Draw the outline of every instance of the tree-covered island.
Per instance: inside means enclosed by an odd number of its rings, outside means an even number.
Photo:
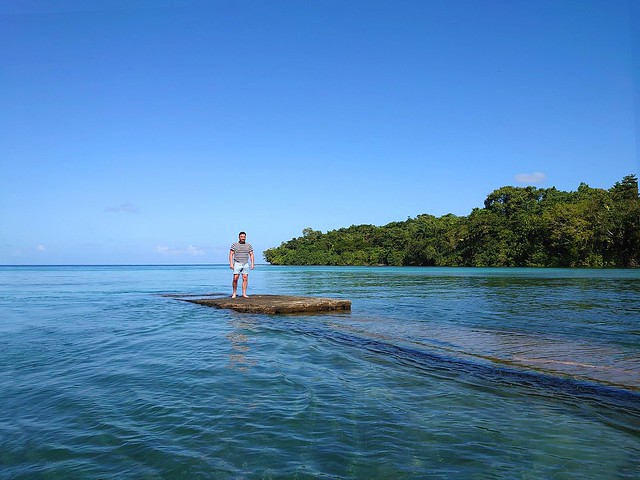
[[[508,186],[497,189],[488,195],[482,208],[476,208],[467,216],[446,215],[439,217],[426,214],[382,226],[356,225],[324,233],[309,228],[303,229],[303,235],[264,251],[265,260],[274,265],[363,265],[422,266],[533,267],[638,267],[640,262],[640,201],[637,176],[628,175],[607,190],[580,184],[577,191],[565,192],[554,188],[516,187]]]

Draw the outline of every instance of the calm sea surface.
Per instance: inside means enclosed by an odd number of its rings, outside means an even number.
[[[231,273],[227,266],[126,266],[122,267],[0,267],[0,479],[18,478],[163,478],[504,479],[636,479],[640,477],[640,270],[604,270],[258,267],[250,275],[249,293],[323,296],[352,299],[352,313],[291,316],[244,314],[186,303],[164,295],[230,294]]]

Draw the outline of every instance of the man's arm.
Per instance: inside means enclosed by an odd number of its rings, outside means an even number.
[[[234,251],[231,249],[229,253],[229,260],[230,268],[233,269],[234,267],[233,265]]]
[[[254,269],[254,252],[252,251],[249,253],[251,265],[250,266],[251,269]]]

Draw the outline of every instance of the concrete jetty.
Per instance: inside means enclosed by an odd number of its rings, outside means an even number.
[[[252,295],[248,298],[239,297],[235,298],[228,297],[216,298],[179,298],[180,300],[202,305],[234,310],[239,312],[254,313],[281,314],[298,313],[309,313],[331,311],[351,311],[351,301],[343,299],[338,299],[281,295]]]

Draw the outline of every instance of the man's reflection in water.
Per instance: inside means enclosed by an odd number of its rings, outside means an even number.
[[[232,322],[234,330],[225,336],[231,343],[231,352],[229,356],[229,368],[237,371],[246,372],[250,367],[256,365],[255,361],[248,359],[246,355],[249,350],[249,337],[242,332],[251,329],[253,323],[243,320],[237,319]]]

